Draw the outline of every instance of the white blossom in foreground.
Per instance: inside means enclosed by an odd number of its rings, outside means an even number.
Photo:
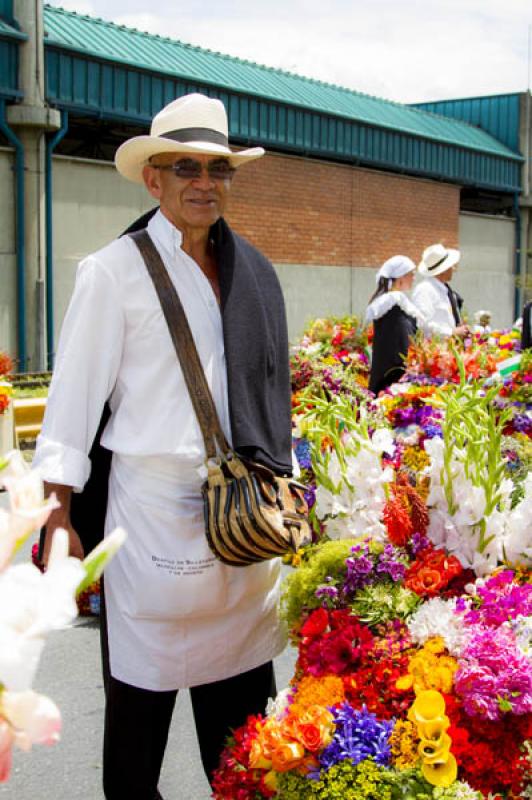
[[[8,490],[9,511],[0,510],[0,783],[8,780],[12,762],[12,751],[15,746],[29,751],[33,744],[52,744],[58,741],[61,727],[60,711],[50,698],[34,692],[31,688],[48,632],[69,626],[77,615],[76,594],[97,579],[125,539],[125,531],[118,529],[108,536],[83,562],[69,555],[68,532],[58,529],[54,534],[46,572],[42,573],[33,563],[10,564],[13,555],[23,542],[43,525],[57,502],[54,497],[44,499],[43,482],[37,472],[30,472],[19,453],[14,450],[0,467],[0,484]]]
[[[381,458],[383,452],[393,453],[393,443],[390,430],[376,430],[371,440],[352,433],[346,440],[343,465],[336,451],[332,453],[327,463],[327,478],[326,482],[317,474],[316,511],[319,518],[327,522],[327,535],[334,539],[349,538],[366,535],[378,540],[383,540],[387,533],[381,520],[386,499],[385,486],[393,480],[394,473],[392,468],[382,469]]]

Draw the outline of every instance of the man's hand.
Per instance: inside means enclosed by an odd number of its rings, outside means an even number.
[[[49,518],[45,527],[45,537],[43,555],[42,560],[45,567],[47,566],[54,533],[57,528],[62,528],[67,531],[69,539],[69,552],[70,556],[82,559],[84,558],[84,550],[80,539],[77,533],[72,526],[70,519],[70,504],[72,487],[59,484],[45,483],[45,496],[55,493],[61,506],[51,513]]]
[[[469,335],[470,333],[470,329],[468,325],[462,324],[454,329],[453,331],[453,335],[458,337],[463,338]]]

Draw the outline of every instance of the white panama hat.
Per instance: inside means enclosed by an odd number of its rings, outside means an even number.
[[[118,149],[115,156],[115,164],[118,171],[127,179],[137,183],[143,183],[142,170],[150,158],[160,153],[202,154],[227,157],[234,168],[250,161],[261,157],[265,151],[261,146],[235,152],[230,151],[228,140],[228,124],[226,111],[222,101],[197,93],[181,96],[167,105],[153,117],[150,134],[131,138],[122,144]]]
[[[442,243],[429,246],[423,253],[422,259],[418,266],[419,273],[426,276],[436,276],[446,271],[450,268],[458,263],[461,255],[459,250],[445,247]]]

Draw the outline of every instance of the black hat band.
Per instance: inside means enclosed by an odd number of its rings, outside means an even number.
[[[435,269],[439,266],[448,258],[449,254],[448,252],[444,257],[434,264],[426,268],[430,271],[431,271]]]
[[[208,142],[229,148],[228,138],[226,135],[216,130],[207,128],[186,128],[166,132],[159,135],[159,138],[167,138],[181,143],[194,142]]]

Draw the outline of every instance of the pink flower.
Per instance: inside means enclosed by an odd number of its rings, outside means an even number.
[[[12,731],[8,724],[4,720],[0,719],[0,783],[6,782],[9,778],[12,764],[12,753],[13,739],[14,739]]]
[[[454,677],[455,692],[462,698],[467,715],[496,720],[502,719],[505,713],[524,714],[532,712],[532,675],[530,671],[530,660],[519,650],[514,634],[505,627],[484,629],[477,625],[459,660],[459,667]]]
[[[3,691],[0,703],[3,717],[13,730],[15,743],[23,750],[30,750],[33,744],[42,744],[51,745],[59,741],[61,726],[61,717],[59,709],[52,700],[45,696],[29,690],[21,692]]]

